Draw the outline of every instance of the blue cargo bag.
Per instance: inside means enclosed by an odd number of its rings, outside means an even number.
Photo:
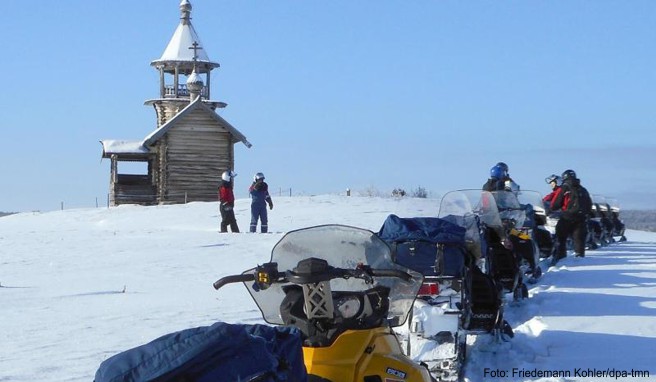
[[[240,325],[218,322],[210,326],[189,329],[165,335],[149,343],[115,355],[102,362],[96,373],[94,382],[162,382],[166,381],[205,382],[227,381],[276,382],[280,381],[299,382],[307,382],[307,375],[303,360],[301,335],[298,329],[290,327],[274,327],[263,325]]]
[[[401,218],[395,215],[389,215],[377,235],[392,247],[394,261],[398,264],[420,272],[425,276],[444,276],[463,277],[466,251],[465,240],[466,229],[458,225],[439,218],[427,217]]]

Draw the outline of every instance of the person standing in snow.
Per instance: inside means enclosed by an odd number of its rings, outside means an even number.
[[[254,181],[250,187],[249,192],[252,200],[251,205],[251,213],[250,232],[254,233],[257,229],[258,219],[261,223],[261,233],[268,233],[268,228],[267,203],[270,210],[273,209],[273,205],[272,200],[268,191],[268,184],[264,180],[265,178],[263,173],[259,172],[254,177]]]
[[[552,191],[542,199],[545,206],[548,211],[551,211],[551,204],[556,197],[561,191],[562,180],[560,176],[553,174],[545,179],[546,183],[551,186]]]
[[[221,185],[219,187],[219,201],[220,203],[219,208],[222,220],[220,224],[220,233],[226,233],[229,225],[232,233],[238,233],[239,231],[234,212],[234,205],[235,199],[233,191],[234,183],[233,181],[237,174],[230,170],[223,172]]]
[[[567,170],[561,175],[562,181],[561,191],[557,194],[551,205],[553,211],[561,211],[561,216],[556,226],[556,234],[558,241],[557,251],[552,263],[553,266],[561,259],[566,257],[566,241],[568,237],[572,237],[574,245],[575,257],[585,257],[585,243],[587,235],[587,220],[591,212],[592,202],[588,191],[581,185],[580,181],[573,170]]]

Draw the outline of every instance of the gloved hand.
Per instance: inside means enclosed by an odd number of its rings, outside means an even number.
[[[267,203],[269,204],[269,209],[272,210],[273,208],[273,203],[271,202]]]

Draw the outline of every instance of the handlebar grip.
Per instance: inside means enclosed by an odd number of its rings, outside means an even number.
[[[412,278],[412,276],[406,272],[400,270],[392,269],[387,269],[383,270],[379,269],[377,270],[372,270],[372,275],[375,277],[394,277],[403,279],[405,281],[410,281]]]
[[[213,283],[213,287],[217,290],[227,284],[240,282],[255,281],[255,275],[251,273],[246,273],[248,274],[244,274],[236,275],[226,276],[220,279]]]

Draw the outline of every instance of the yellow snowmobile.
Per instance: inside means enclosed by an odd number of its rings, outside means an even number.
[[[310,382],[427,382],[434,381],[426,367],[416,363],[403,354],[399,341],[391,328],[404,324],[423,280],[422,275],[392,262],[390,247],[372,232],[364,229],[338,225],[324,225],[288,232],[273,248],[270,262],[246,271],[240,275],[227,276],[214,283],[216,290],[229,283],[243,282],[261,311],[266,322],[276,325],[294,326],[302,332],[304,361]]]

